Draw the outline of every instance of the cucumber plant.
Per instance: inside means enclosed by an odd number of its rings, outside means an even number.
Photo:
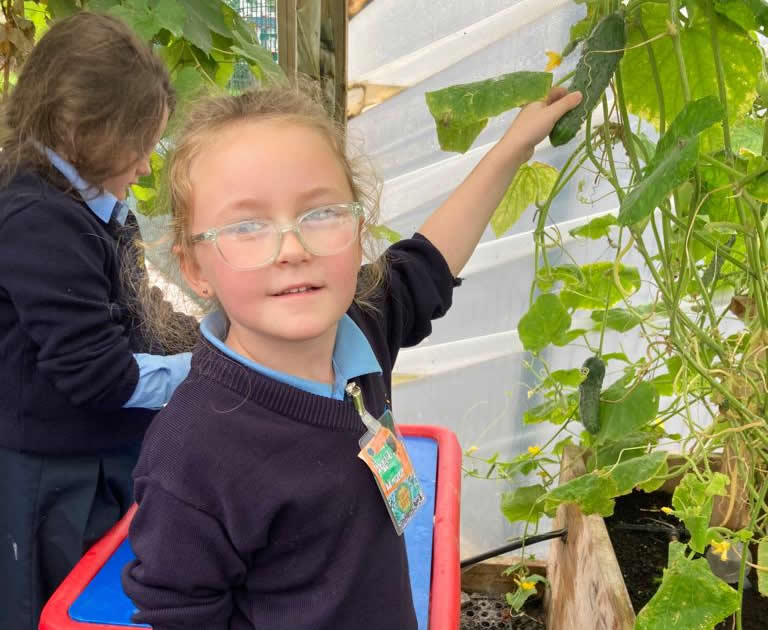
[[[663,630],[673,618],[679,628],[707,628],[733,614],[736,628],[742,628],[741,598],[749,562],[745,557],[737,587],[725,587],[695,555],[747,543],[757,548],[756,574],[759,591],[768,596],[768,309],[768,106],[765,54],[759,43],[768,26],[768,6],[762,0],[578,0],[587,14],[571,28],[571,40],[561,55],[580,54],[570,87],[584,92],[583,105],[562,119],[551,133],[550,142],[568,152],[561,169],[536,161],[522,168],[493,219],[496,235],[505,233],[529,205],[535,205],[535,265],[528,310],[519,321],[518,333],[538,382],[529,392],[530,404],[523,414],[523,423],[552,422],[551,438],[505,462],[491,453],[467,452],[467,473],[511,480],[513,489],[501,499],[504,515],[530,526],[565,502],[576,502],[585,513],[611,514],[615,498],[637,487],[651,491],[668,479],[681,478],[670,509],[692,533],[690,543],[676,548],[657,594],[638,615],[637,628]],[[598,177],[613,197],[617,209],[572,230],[568,240],[550,226],[552,205],[580,180]],[[558,486],[556,464],[567,444],[576,446],[587,462],[586,476]],[[466,140],[483,121],[465,118],[457,106],[443,120]],[[720,594],[705,605],[688,606],[677,593],[702,592],[710,587]],[[562,364],[560,348],[589,357],[583,366]],[[586,259],[573,248],[574,239],[594,239]],[[641,340],[642,352],[636,357],[624,351],[625,340]],[[570,76],[552,76],[552,83],[566,83]],[[712,464],[713,456],[722,459],[719,471]],[[514,103],[513,94],[494,96]],[[667,428],[671,423],[682,427],[679,433]]]

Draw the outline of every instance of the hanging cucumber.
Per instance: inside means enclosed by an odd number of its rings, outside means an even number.
[[[626,41],[624,17],[620,11],[607,16],[600,21],[584,43],[581,57],[577,65],[569,91],[579,91],[584,95],[580,104],[560,118],[554,126],[549,136],[552,145],[557,146],[564,144],[574,138],[588,114],[596,106],[614,74],[623,53]]]
[[[603,381],[605,374],[605,363],[599,358],[594,356],[587,359],[584,363],[582,369],[588,371],[586,378],[579,386],[579,410],[581,421],[588,432],[594,435],[600,431],[599,401]]]

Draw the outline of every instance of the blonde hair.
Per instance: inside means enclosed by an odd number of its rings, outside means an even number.
[[[343,167],[355,200],[362,202],[366,210],[361,235],[361,242],[365,256],[372,263],[365,265],[359,277],[355,300],[363,308],[375,308],[374,297],[386,281],[386,268],[377,251],[375,239],[371,233],[371,227],[377,224],[379,216],[379,187],[363,157],[352,159],[347,155],[344,128],[327,115],[320,91],[316,84],[303,80],[292,83],[247,91],[237,95],[211,95],[203,98],[189,109],[173,143],[174,149],[168,160],[164,184],[161,196],[170,211],[173,250],[179,258],[193,257],[190,239],[192,185],[190,174],[193,161],[225,127],[246,122],[262,121],[305,126],[320,133],[327,141]]]
[[[41,150],[41,146],[51,148],[71,163],[85,181],[97,186],[110,177],[125,171],[131,164],[129,153],[135,153],[134,160],[149,150],[160,128],[164,112],[172,113],[176,101],[168,72],[162,60],[126,24],[114,17],[84,11],[54,23],[29,54],[3,111],[0,138],[0,168],[6,184],[18,170],[31,168],[58,185],[66,185]]]

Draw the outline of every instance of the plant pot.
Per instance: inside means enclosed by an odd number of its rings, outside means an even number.
[[[552,541],[547,562],[547,575],[550,585],[546,598],[547,630],[572,630],[578,628],[588,628],[596,630],[630,630],[634,627],[635,617],[629,596],[611,543],[602,517],[597,515],[585,516],[576,505],[571,504],[558,507],[553,529],[566,527],[568,532],[565,540],[557,539]],[[575,447],[568,447],[562,457],[560,482],[564,483],[586,472],[584,463]]]

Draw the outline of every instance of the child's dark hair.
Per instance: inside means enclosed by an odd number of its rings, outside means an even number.
[[[86,12],[81,12],[54,23],[33,49],[23,66],[17,82],[4,109],[0,134],[0,169],[6,182],[20,169],[33,169],[51,179],[59,179],[40,148],[48,146],[73,165],[84,180],[97,187],[111,176],[124,172],[138,158],[148,152],[157,135],[165,112],[171,113],[176,103],[168,72],[162,60],[122,21],[110,16]]]

